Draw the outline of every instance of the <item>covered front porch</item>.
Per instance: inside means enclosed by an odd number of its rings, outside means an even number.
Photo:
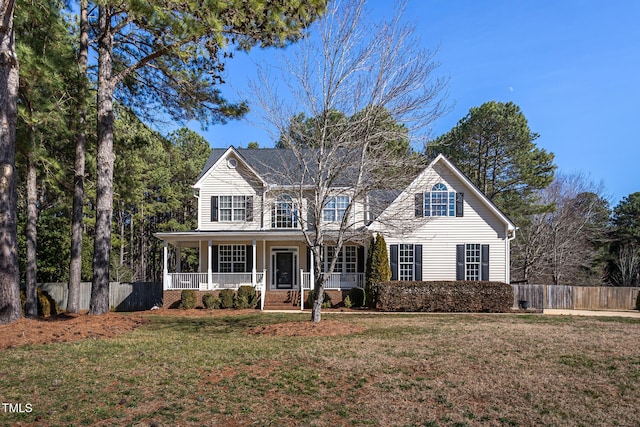
[[[200,291],[216,291],[224,289],[236,290],[241,286],[252,286],[262,295],[269,291],[298,291],[301,295],[306,291],[314,289],[316,279],[310,271],[314,263],[314,254],[307,247],[299,232],[203,232],[194,231],[190,232],[157,233],[154,235],[163,241],[163,290],[168,291],[190,289]],[[338,255],[330,247],[325,254],[324,264],[334,256],[338,257],[336,269],[325,283],[325,290],[346,290],[356,287],[364,287],[365,278],[364,271],[366,251],[365,247],[354,245],[346,245]],[[182,271],[181,253],[184,248],[194,248],[198,250],[199,265],[196,271]]]

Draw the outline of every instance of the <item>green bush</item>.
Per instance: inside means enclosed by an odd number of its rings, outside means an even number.
[[[220,308],[220,299],[213,294],[209,293],[203,295],[202,300],[203,306],[207,309],[216,309]]]
[[[389,263],[389,259],[386,242],[382,234],[378,234],[374,242],[373,238],[369,250],[369,255],[367,261],[366,282],[365,286],[366,296],[366,301],[372,309],[376,306],[377,296],[377,284],[389,281],[391,277],[391,272]]]
[[[240,286],[235,296],[234,303],[234,308],[240,309],[255,308],[258,301],[258,297],[254,287],[252,286]]]
[[[347,296],[344,300],[344,306],[347,308],[351,308],[353,305],[351,301],[350,296]]]
[[[323,297],[322,309],[323,308],[330,308],[332,307],[331,298],[326,292],[324,292]],[[314,292],[312,290],[307,292],[307,298],[305,304],[305,308],[309,309],[313,307],[313,294]]]
[[[353,307],[361,307],[365,306],[366,297],[365,290],[362,288],[357,287],[351,289],[347,298],[349,298],[351,303]]]
[[[197,303],[197,296],[195,290],[182,290],[181,295],[181,300],[179,308],[184,309],[192,309],[196,307]]]
[[[435,281],[431,282],[384,282],[377,285],[378,294],[377,309],[384,311],[449,312],[510,312],[513,304],[513,290],[511,286],[502,282],[472,281]]]
[[[219,292],[220,306],[220,308],[225,309],[229,309],[234,307],[234,303],[235,291],[231,289],[224,289]]]

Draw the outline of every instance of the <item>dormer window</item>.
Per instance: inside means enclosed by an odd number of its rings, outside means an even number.
[[[438,217],[442,216],[463,217],[464,201],[464,193],[457,193],[454,191],[449,191],[448,187],[443,183],[438,183],[431,187],[431,191],[415,194],[415,217]]]

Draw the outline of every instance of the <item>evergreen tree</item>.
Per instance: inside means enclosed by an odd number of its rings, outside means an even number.
[[[430,143],[427,148],[427,156],[433,158],[441,152],[462,171],[484,194],[513,220],[518,222],[521,217],[540,210],[535,201],[536,191],[546,188],[553,180],[555,167],[552,154],[534,144],[539,135],[531,131],[524,115],[518,106],[510,102],[505,103],[490,101],[478,107],[471,108],[468,114],[450,131]]]
[[[143,2],[128,0],[123,2],[98,2],[94,33],[98,41],[97,122],[98,145],[96,191],[96,225],[93,261],[93,278],[90,314],[102,314],[109,311],[108,288],[111,240],[111,222],[113,213],[114,127],[113,99],[117,94],[122,102],[141,114],[159,109],[163,110],[176,119],[197,119],[205,123],[220,122],[242,115],[247,109],[245,103],[233,104],[222,97],[217,85],[223,82],[221,75],[228,52],[227,45],[248,51],[252,46],[284,46],[302,36],[305,28],[325,9],[325,0],[279,2],[234,0],[230,2],[203,5],[175,0]]]

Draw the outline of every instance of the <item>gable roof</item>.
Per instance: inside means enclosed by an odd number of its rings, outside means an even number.
[[[211,170],[217,166],[233,152],[241,161],[250,170],[265,184],[280,186],[302,185],[312,184],[312,177],[317,175],[318,164],[313,160],[313,156],[319,155],[319,151],[314,149],[306,149],[299,152],[302,157],[313,161],[303,162],[296,157],[296,152],[290,149],[276,148],[262,148],[258,149],[236,148],[232,146],[227,149],[214,148],[211,153],[194,187],[199,188],[202,180]],[[334,182],[338,186],[349,186],[349,179],[348,168],[343,168],[339,178]]]
[[[415,182],[421,180],[426,173],[430,170],[433,170],[436,164],[442,164],[460,180],[469,190],[473,194],[497,217],[507,226],[508,230],[514,230],[517,228],[513,222],[481,191],[451,162],[443,155],[439,154],[435,159],[431,161],[427,167],[422,171],[402,193],[398,195],[394,201],[389,204],[389,206],[393,205],[397,200],[407,196],[407,189],[412,188]],[[372,222],[375,223],[376,219]]]

